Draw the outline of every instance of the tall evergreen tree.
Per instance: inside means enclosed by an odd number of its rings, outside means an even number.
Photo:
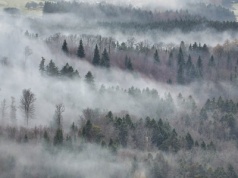
[[[49,76],[57,76],[59,73],[58,69],[53,61],[51,60],[47,66],[46,67],[46,71]]]
[[[178,59],[177,66],[178,64],[177,68],[178,66],[177,73],[177,81],[179,84],[183,84],[185,83],[184,72],[185,63],[183,53],[181,48],[180,46],[178,57]]]
[[[92,136],[91,132],[92,128],[92,124],[90,120],[87,120],[87,121],[84,127],[83,128],[82,134],[89,142],[91,140],[91,136]]]
[[[96,66],[100,65],[100,56],[97,44],[94,51],[94,55],[93,59],[92,64]]]
[[[154,60],[156,63],[160,63],[160,58],[159,57],[158,50],[156,50],[154,54]]]
[[[133,66],[131,60],[127,55],[125,58],[125,65],[126,69],[132,71],[133,70]]]
[[[106,48],[105,48],[102,54],[101,60],[100,64],[101,62],[101,66],[109,68],[110,66],[110,59],[108,54]]]
[[[59,146],[63,144],[63,132],[61,128],[58,128],[56,131],[54,138],[54,144],[55,146]]]
[[[82,40],[81,38],[77,52],[77,56],[80,58],[84,58],[85,57],[85,53]]]
[[[186,72],[186,77],[190,82],[192,80],[194,76],[193,75],[193,68],[194,66],[193,65],[191,56],[189,55],[188,59],[185,66]]]
[[[45,60],[42,56],[41,64],[40,62],[39,69],[42,74],[45,70]]]
[[[95,88],[94,78],[91,72],[89,71],[85,76],[85,81],[91,88]]]
[[[188,150],[192,149],[193,145],[194,147],[194,141],[191,135],[189,134],[191,133],[187,133],[186,138],[185,136],[187,149],[190,149]]]
[[[208,66],[211,67],[215,67],[215,65],[214,56],[212,55],[209,61]]]
[[[197,67],[196,65],[197,69],[197,73],[199,78],[202,78],[203,76],[203,66],[201,57],[199,56],[198,60],[197,61]]]
[[[171,67],[173,67],[173,53],[172,50],[169,54],[168,62],[168,66]]]
[[[69,52],[68,47],[66,40],[64,40],[62,47],[62,51],[66,54],[68,55]]]

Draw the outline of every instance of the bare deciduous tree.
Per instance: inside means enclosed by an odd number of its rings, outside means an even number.
[[[55,115],[57,128],[61,128],[62,126],[62,118],[63,120],[62,114],[65,110],[65,108],[63,104],[60,104],[56,105]]]
[[[15,123],[16,117],[16,113],[17,109],[15,103],[15,98],[13,97],[11,97],[10,113],[10,117],[13,123],[14,121]]]
[[[32,118],[34,116],[35,106],[34,108],[34,103],[36,99],[34,94],[29,90],[31,89],[24,89],[22,93],[22,96],[20,102],[20,108],[23,112],[25,116],[27,124],[28,126],[29,118]]]

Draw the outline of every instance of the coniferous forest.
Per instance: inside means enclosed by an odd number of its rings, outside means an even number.
[[[7,1],[0,1],[0,170],[0,178],[148,178],[238,178],[238,25],[236,13],[236,1],[220,0],[179,1],[173,0],[164,1],[160,0],[143,1],[137,0],[129,1],[104,1],[100,2],[86,1],[30,1],[22,5],[9,6]]]

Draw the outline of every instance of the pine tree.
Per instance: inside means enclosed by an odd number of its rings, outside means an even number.
[[[193,145],[194,145],[194,141],[191,135],[189,134],[191,133],[187,133],[185,140],[186,139],[187,150],[188,148],[189,150],[192,149]]]
[[[110,66],[110,61],[109,56],[106,49],[105,48],[102,54],[101,61],[101,63],[100,61],[101,66],[109,68]]]
[[[65,54],[69,55],[67,54],[69,53],[67,43],[65,39],[62,46],[62,50]]]
[[[100,65],[100,56],[97,44],[94,51],[94,55],[93,59],[92,64],[96,66]]]
[[[84,58],[85,57],[85,53],[82,40],[80,40],[79,46],[77,52],[77,56],[80,58]]]
[[[125,61],[125,66],[127,70],[132,71],[133,70],[133,66],[131,60],[128,56],[126,56]]]
[[[67,62],[66,65],[62,67],[61,71],[60,69],[60,74],[63,76],[67,75],[68,71],[69,65]]]
[[[198,60],[197,61],[197,67],[196,65],[197,69],[197,73],[199,78],[202,78],[203,76],[203,66],[201,57],[199,56]]]
[[[73,74],[73,78],[77,79],[78,78],[79,80],[80,76],[78,70],[75,70]]]
[[[173,53],[172,50],[169,54],[168,62],[168,66],[171,67],[173,67]]]
[[[94,78],[91,72],[89,71],[85,76],[85,81],[92,89],[95,88]]]
[[[193,65],[191,56],[189,55],[188,59],[185,66],[186,72],[186,76],[189,82],[190,82],[194,79],[196,75],[195,76],[196,71],[194,65]]]
[[[178,66],[177,77],[177,81],[179,84],[183,84],[185,83],[184,74],[184,69],[185,63],[183,53],[181,47],[180,47],[178,56],[178,60],[177,64]]]
[[[59,72],[58,69],[53,61],[51,60],[47,66],[46,67],[46,71],[49,76],[58,76]]]
[[[159,57],[158,50],[156,50],[154,54],[154,60],[156,63],[160,63],[160,58]]]
[[[87,120],[87,121],[83,129],[83,131],[82,135],[89,141],[91,140],[91,135],[92,137],[91,132],[92,128],[92,124],[90,120]]]
[[[70,66],[67,62],[65,66],[64,65],[60,72],[61,76],[67,77],[71,78],[74,77],[74,70],[72,66]]]
[[[208,66],[211,67],[215,67],[215,65],[214,56],[212,55],[209,61],[209,62]]]
[[[63,144],[63,132],[61,128],[58,128],[56,131],[54,138],[54,144],[55,146],[59,146]]]
[[[45,60],[42,56],[41,64],[40,62],[39,69],[42,74],[43,74],[45,70],[45,66],[44,62],[45,64]]]
[[[47,131],[45,129],[43,137],[45,142],[48,143],[49,143],[50,139]]]

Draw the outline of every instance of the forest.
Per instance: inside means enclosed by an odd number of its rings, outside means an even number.
[[[52,1],[40,2],[37,10],[42,9],[42,15],[26,14],[16,7],[0,8],[0,91],[0,177],[5,178],[95,178],[234,178],[238,178],[238,68],[238,23],[232,5],[233,1],[216,1],[208,0],[192,1],[184,0],[180,1],[170,0],[168,4],[161,0],[144,2],[134,0],[130,3],[116,0],[99,2],[65,1]],[[34,11],[33,5],[38,5],[29,0],[24,8]]]

